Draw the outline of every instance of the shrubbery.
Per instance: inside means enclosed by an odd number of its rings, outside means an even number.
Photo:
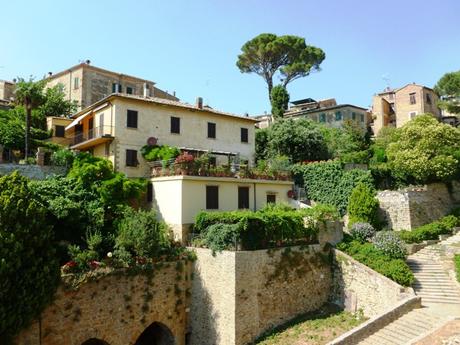
[[[331,207],[321,205],[311,209],[296,210],[283,205],[269,206],[256,212],[247,210],[227,212],[202,212],[197,215],[194,227],[194,232],[199,234],[197,242],[212,249],[218,250],[234,248],[236,242],[244,250],[253,250],[288,245],[315,242],[318,229],[318,222],[336,218],[336,213]],[[303,217],[309,217],[315,220],[306,225]],[[234,225],[232,228],[224,225]]]
[[[437,240],[439,237],[439,235],[448,234],[452,234],[452,229],[460,224],[460,219],[452,215],[441,218],[440,220],[419,227],[411,231],[404,230],[398,231],[398,235],[404,242],[409,243],[420,243],[425,240]]]
[[[28,180],[16,172],[0,178],[0,343],[5,343],[23,327],[39,315],[46,305],[50,302],[59,282],[59,265],[55,253],[53,231],[52,226],[47,222],[47,210],[35,200],[28,186]]]
[[[75,153],[69,150],[70,149],[61,148],[52,153],[51,157],[51,161],[52,165],[58,166],[71,167],[73,163],[73,161],[75,157]]]
[[[404,243],[398,236],[395,232],[391,231],[378,231],[372,239],[372,242],[376,248],[382,252],[386,255],[394,259],[405,259],[407,255],[407,250]]]
[[[456,273],[457,280],[460,282],[460,254],[456,254],[454,257],[454,262]]]
[[[353,239],[362,243],[369,241],[375,234],[376,230],[375,229],[371,224],[367,223],[365,223],[357,222],[352,225],[350,230],[350,234]]]
[[[349,199],[348,206],[349,224],[353,224],[356,222],[364,222],[369,223],[375,227],[377,227],[379,222],[378,219],[378,214],[379,202],[376,196],[376,192],[374,188],[368,184],[362,183],[358,183],[352,192]]]
[[[362,243],[348,239],[336,245],[338,249],[343,251],[358,261],[396,282],[397,283],[404,286],[409,286],[413,283],[415,279],[413,274],[409,267],[403,259],[394,259],[380,251],[371,243]]]
[[[354,188],[361,182],[371,187],[373,186],[373,180],[369,171],[356,169],[349,170],[345,170],[342,163],[338,161],[328,161],[293,166],[293,172],[296,177],[296,181],[304,184],[308,197],[313,200],[320,203],[336,206],[341,215],[345,214],[348,206],[349,198]]]
[[[144,158],[148,161],[169,160],[176,158],[180,154],[180,150],[176,147],[165,145],[155,145],[151,146],[147,145],[141,148],[141,153]]]

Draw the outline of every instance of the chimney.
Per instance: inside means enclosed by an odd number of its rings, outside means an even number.
[[[84,62],[88,65],[90,65],[91,61],[88,59]]]
[[[53,73],[52,72],[48,72],[48,77],[51,77]]]
[[[196,100],[196,107],[200,109],[203,109],[203,101],[202,97],[197,97]]]
[[[176,91],[173,91],[173,95],[175,98],[176,94]]]
[[[143,88],[143,96],[145,97],[149,97],[150,95],[149,85],[145,82],[144,81]]]

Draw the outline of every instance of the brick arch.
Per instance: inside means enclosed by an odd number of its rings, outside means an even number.
[[[95,338],[90,338],[82,343],[82,345],[109,345],[108,343],[102,340]]]
[[[145,329],[136,341],[134,345],[176,345],[176,340],[174,336],[172,331],[164,324],[159,322],[154,322]]]

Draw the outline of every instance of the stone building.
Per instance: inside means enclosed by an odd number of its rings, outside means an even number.
[[[14,98],[14,91],[15,87],[14,86],[14,82],[7,81],[3,80],[0,80],[0,109],[3,108],[7,108],[11,102]]]
[[[377,94],[373,97],[372,115],[374,120],[374,134],[377,134],[384,127],[401,127],[416,116],[425,113],[430,113],[441,119],[441,112],[437,105],[438,97],[434,90],[425,86],[420,85],[413,83],[397,89],[391,89],[387,88],[384,92]]]
[[[338,104],[334,98],[317,101],[311,98],[304,99],[291,102],[291,106],[284,114],[284,118],[290,118],[295,119],[304,118],[312,120],[312,121],[322,123],[330,127],[341,128],[346,120],[350,120],[356,122],[363,130],[367,130],[370,120],[369,112],[365,108],[349,104]],[[258,128],[267,128],[275,121],[271,115],[263,115],[254,118],[259,119]]]
[[[64,91],[68,100],[76,101],[79,110],[83,109],[114,93],[119,93],[150,97],[155,97],[178,101],[178,98],[156,87],[154,82],[140,78],[107,70],[91,65],[89,59],[85,62],[71,67],[63,71],[54,74],[50,71],[45,79],[49,88],[59,84],[64,85]]]

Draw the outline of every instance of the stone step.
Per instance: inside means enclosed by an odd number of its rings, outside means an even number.
[[[433,298],[421,296],[422,298],[422,304],[426,303],[429,304],[456,304],[454,305],[460,304],[460,300],[444,299],[437,298]]]

